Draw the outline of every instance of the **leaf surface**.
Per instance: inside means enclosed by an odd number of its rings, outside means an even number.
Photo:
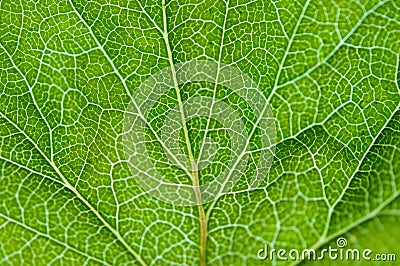
[[[0,7],[0,265],[41,265],[54,264],[77,265],[231,265],[290,264],[285,261],[259,261],[256,252],[267,244],[272,248],[320,248],[346,232],[361,232],[375,228],[369,224],[384,216],[387,230],[398,230],[399,197],[400,185],[400,90],[399,43],[400,7],[396,0],[370,1],[269,1],[265,0],[243,1],[113,1],[19,1],[2,0]],[[137,90],[146,79],[164,69],[191,60],[207,60],[233,66],[251,79],[268,102],[275,120],[276,137],[274,161],[256,190],[246,189],[246,180],[256,172],[257,151],[251,154],[246,170],[230,192],[211,202],[197,206],[177,206],[158,200],[139,185],[124,153],[124,120]],[[157,170],[172,183],[193,184],[186,171],[172,163],[158,138],[166,114],[182,102],[197,95],[222,99],[236,111],[247,131],[251,132],[257,118],[237,95],[225,87],[207,81],[181,85],[164,95],[146,119],[146,146]],[[196,118],[186,124],[187,131],[178,133],[182,156],[199,157],[213,145],[202,147],[202,140],[207,136],[217,143],[217,151],[204,156],[210,163],[198,177],[200,184],[208,182],[224,171],[231,156],[227,130],[216,119]],[[251,151],[261,148],[260,130],[248,138]],[[391,235],[395,244],[400,242],[398,236]]]

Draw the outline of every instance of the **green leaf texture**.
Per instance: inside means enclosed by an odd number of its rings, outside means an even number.
[[[400,174],[400,65],[400,3],[395,0],[306,0],[173,0],[66,0],[0,0],[0,265],[290,265],[288,261],[259,261],[256,252],[267,244],[272,248],[320,248],[344,234],[352,237],[351,245],[399,252]],[[135,92],[148,77],[164,69],[193,59],[219,62],[236,68],[251,78],[268,101],[275,120],[276,132],[275,154],[272,166],[256,190],[243,189],[241,179],[230,192],[212,202],[196,206],[177,206],[158,200],[138,185],[123,152],[124,117]],[[148,145],[149,155],[162,173],[174,182],[192,182],[177,168],[169,164],[156,138],[165,112],[174,108],[181,98],[187,99],[194,95],[216,95],[235,109],[248,129],[256,118],[226,87],[194,81],[162,97],[149,118]],[[207,183],[225,167],[230,143],[222,125],[211,119],[198,118],[188,122],[186,135],[180,134],[179,140],[187,138],[192,150],[183,152],[198,155],[206,127],[213,129],[212,137],[222,147],[213,158],[213,163],[200,178],[199,183]],[[256,151],[260,140],[255,137],[250,140]],[[250,164],[244,178],[257,170]]]

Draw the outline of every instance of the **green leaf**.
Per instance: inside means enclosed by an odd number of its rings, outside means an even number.
[[[67,0],[21,1],[1,0],[0,8],[0,265],[290,265],[301,261],[261,260],[257,256],[259,249],[302,249],[335,246],[337,237],[345,236],[351,248],[369,248],[376,252],[399,254],[400,128],[400,6],[397,0],[345,1],[273,1],[265,0],[243,1],[188,0],[180,1],[102,1]],[[169,86],[168,90],[158,91],[152,82],[164,77],[160,84]],[[167,189],[160,181],[181,186]],[[378,262],[359,261],[360,266]],[[335,262],[320,261],[321,266]],[[204,187],[217,179],[211,188]]]

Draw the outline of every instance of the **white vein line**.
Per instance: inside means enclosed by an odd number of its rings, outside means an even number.
[[[400,84],[399,86],[400,78],[400,52],[397,56],[397,61],[395,78],[395,83],[399,94],[400,96]]]

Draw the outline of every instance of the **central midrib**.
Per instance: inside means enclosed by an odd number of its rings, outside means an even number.
[[[198,206],[200,229],[200,266],[206,266],[207,264],[206,260],[207,234],[208,234],[207,229],[208,222],[203,206],[198,171],[197,163],[195,159],[193,154],[185,117],[183,107],[182,101],[180,93],[179,84],[177,80],[175,67],[173,59],[172,52],[169,42],[168,33],[167,20],[166,7],[165,0],[162,0],[163,22],[163,30],[162,34],[165,43],[168,56],[168,59],[171,69],[175,91],[178,103],[182,127],[184,135],[186,146],[188,153],[191,165],[191,177],[196,199],[197,206]]]

